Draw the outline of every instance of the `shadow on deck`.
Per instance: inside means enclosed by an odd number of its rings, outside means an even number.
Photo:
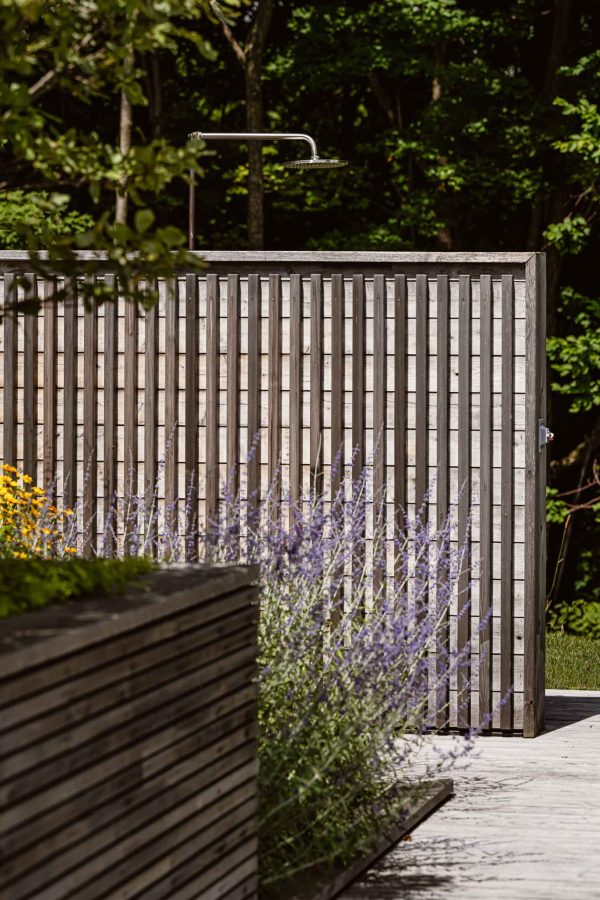
[[[600,716],[600,692],[566,692],[555,691],[546,693],[545,704],[545,733],[564,728],[589,718]]]

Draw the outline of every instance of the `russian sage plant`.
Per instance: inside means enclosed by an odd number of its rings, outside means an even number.
[[[328,874],[368,850],[387,828],[400,823],[428,780],[452,761],[438,756],[416,776],[413,767],[424,733],[433,724],[430,706],[463,663],[461,655],[435,646],[455,592],[464,553],[451,542],[452,520],[437,534],[418,518],[394,535],[384,521],[367,526],[374,505],[367,495],[369,477],[367,469],[357,483],[343,485],[331,504],[315,496],[281,504],[269,493],[249,517],[245,504],[224,503],[230,517],[212,530],[213,559],[258,563],[260,567],[260,896],[282,898],[291,881]],[[471,746],[470,735],[450,755],[463,752]],[[437,649],[437,665],[432,672],[432,650]]]

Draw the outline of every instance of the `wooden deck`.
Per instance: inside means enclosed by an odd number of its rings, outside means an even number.
[[[340,900],[397,900],[467,898],[488,900],[586,900],[600,896],[600,692],[547,691],[546,732],[531,741],[512,737],[488,737],[480,739],[476,756],[453,772],[456,796],[415,831],[410,842],[402,842],[375,865],[362,880],[340,895]]]

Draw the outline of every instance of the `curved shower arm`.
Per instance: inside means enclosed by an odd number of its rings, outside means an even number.
[[[306,134],[300,133],[216,133],[191,132],[188,137],[194,139],[207,141],[211,140],[260,141],[269,141],[290,140],[305,141],[310,145],[312,158],[317,160],[318,156],[317,147],[313,138]]]

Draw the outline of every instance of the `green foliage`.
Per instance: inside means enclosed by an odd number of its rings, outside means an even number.
[[[41,192],[28,192],[18,190],[0,193],[0,250],[23,249],[25,235],[30,234],[43,245],[49,243],[56,236],[78,234],[93,227],[93,218],[88,213],[81,213],[69,208],[70,198],[64,194]]]
[[[197,28],[198,19],[210,12],[209,0],[166,0],[156,5],[137,0],[94,0],[50,5],[30,0],[26,2],[0,4],[3,51],[0,61],[0,159],[4,176],[0,184],[0,239],[13,248],[19,237],[29,248],[36,271],[43,274],[53,270],[69,278],[81,273],[74,253],[80,249],[104,250],[118,277],[122,290],[134,300],[148,302],[149,295],[139,282],[171,273],[174,266],[198,267],[198,261],[185,250],[185,232],[171,224],[154,228],[146,215],[141,228],[127,229],[114,225],[112,207],[116,193],[125,194],[135,210],[148,210],[174,182],[187,180],[190,169],[199,174],[201,153],[196,143],[187,141],[183,129],[174,144],[164,139],[147,140],[134,121],[148,104],[146,63],[149,54],[175,54],[183,41],[207,59],[214,59],[215,51]],[[128,151],[118,149],[119,110],[124,96],[133,107],[133,143]],[[85,279],[81,287],[89,299],[99,299]],[[85,274],[94,274],[96,262],[88,260]],[[15,204],[20,196],[25,201],[20,216]],[[76,212],[86,206],[93,216]],[[48,250],[48,261],[41,257],[39,250]],[[236,9],[238,1],[221,4]],[[68,195],[76,198],[69,211]],[[45,223],[39,214],[45,209],[47,215]]]
[[[61,603],[92,594],[105,594],[123,590],[129,581],[149,572],[155,567],[150,561],[142,558],[131,558],[120,560],[45,560],[33,559],[25,560],[1,559],[0,564],[0,619],[43,608],[52,604]]]
[[[546,634],[546,687],[550,689],[577,690],[600,690],[600,640],[562,633],[554,632]]]
[[[567,503],[558,496],[559,492],[557,488],[548,487],[546,491],[546,522],[553,524],[563,524],[571,513],[570,508]]]
[[[585,636],[596,639],[600,638],[600,601],[587,600],[579,598],[570,603],[565,603],[551,610],[548,619],[548,626],[551,631],[558,631]]]
[[[570,288],[565,288],[562,293],[562,304],[560,309],[565,321],[569,323],[573,331],[564,337],[555,336],[548,338],[547,347],[550,364],[561,380],[552,384],[552,389],[558,393],[566,395],[570,402],[569,410],[574,413],[588,411],[600,405],[600,298],[587,297]]]

